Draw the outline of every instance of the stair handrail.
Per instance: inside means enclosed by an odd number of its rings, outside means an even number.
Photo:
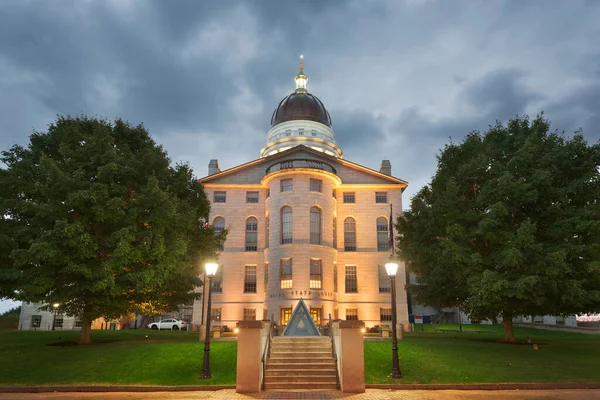
[[[264,391],[264,383],[266,372],[266,366],[268,358],[270,358],[271,343],[273,330],[274,329],[273,320],[273,314],[269,322],[269,328],[266,343],[265,341],[265,346],[263,350],[262,360],[262,376],[261,387]]]
[[[332,345],[332,357],[335,362],[336,380],[336,387],[339,391],[340,387],[340,381],[338,367],[337,358],[336,347],[333,333],[333,329],[331,313],[329,313],[329,327],[328,334],[330,338]]]

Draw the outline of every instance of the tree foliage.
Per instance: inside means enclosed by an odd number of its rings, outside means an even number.
[[[411,202],[411,210],[398,220],[398,229],[402,236],[398,242],[399,254],[408,261],[410,270],[417,275],[418,285],[409,288],[420,303],[444,307],[459,306],[474,318],[480,319],[502,317],[505,325],[505,341],[514,341],[511,318],[520,315],[570,314],[580,312],[599,311],[600,301],[600,144],[589,146],[579,131],[571,139],[549,131],[549,122],[539,115],[533,122],[524,116],[511,119],[506,126],[499,122],[485,133],[472,132],[460,144],[448,143],[438,157],[438,169],[430,184],[421,189]]]
[[[197,184],[188,165],[172,167],[165,151],[155,143],[143,126],[133,127],[120,120],[111,123],[100,119],[60,117],[45,133],[32,133],[28,147],[15,146],[1,154],[6,167],[0,171],[0,204],[2,208],[0,219],[0,296],[45,304],[60,303],[60,309],[67,314],[80,317],[83,323],[81,342],[89,342],[90,323],[97,317],[113,318],[130,312],[143,313],[166,312],[192,300],[194,287],[201,285],[199,265],[203,259],[211,257],[221,248],[224,236],[215,235],[211,228],[204,229],[200,221],[209,215],[209,203],[201,186]]]

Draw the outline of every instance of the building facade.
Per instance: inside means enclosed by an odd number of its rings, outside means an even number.
[[[307,91],[307,79],[301,62],[294,92],[284,98],[275,108],[266,140],[256,160],[222,171],[217,160],[210,160],[209,175],[200,180],[211,202],[210,224],[218,230],[227,229],[227,239],[218,260],[219,268],[212,287],[212,304],[210,312],[212,324],[232,326],[239,320],[270,319],[285,326],[299,300],[303,299],[317,325],[326,325],[330,315],[333,319],[362,320],[369,326],[391,324],[391,285],[383,265],[390,260],[390,238],[394,236],[393,225],[402,207],[402,194],[408,183],[392,175],[390,162],[383,159],[379,172],[344,159],[342,150],[337,144],[330,115],[321,101]],[[404,264],[400,262],[396,280],[397,323],[408,323]],[[200,324],[206,321],[206,304],[203,299],[194,303],[193,323]]]

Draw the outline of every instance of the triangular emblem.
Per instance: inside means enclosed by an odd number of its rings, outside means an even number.
[[[320,333],[314,321],[313,320],[307,307],[302,299],[300,300],[295,308],[289,321],[282,335],[283,336],[320,336]]]

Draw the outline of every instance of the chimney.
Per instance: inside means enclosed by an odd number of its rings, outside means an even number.
[[[208,175],[212,175],[221,172],[218,161],[217,159],[211,159],[208,166]]]
[[[389,160],[382,160],[380,167],[380,172],[384,174],[392,176],[391,175],[391,164]]]

